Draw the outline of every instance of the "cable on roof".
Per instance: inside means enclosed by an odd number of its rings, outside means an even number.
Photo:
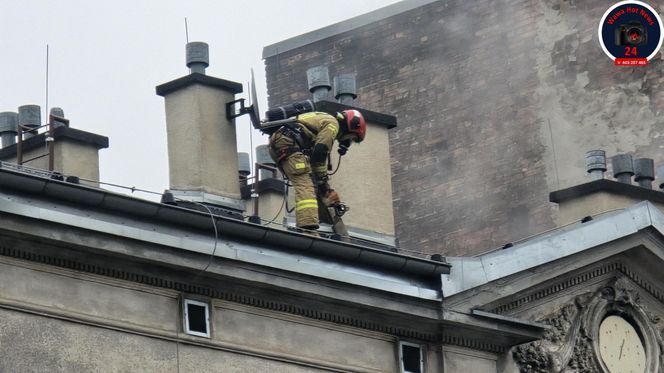
[[[4,161],[0,161],[1,167],[9,166],[11,168],[41,177],[50,178],[54,175],[66,177],[72,175],[65,175],[56,171],[50,171],[12,163]],[[219,232],[218,232],[215,219],[220,215],[215,215],[207,206],[201,203],[175,198],[180,201],[197,204],[205,208],[210,216],[213,223],[213,227],[215,234],[215,241],[213,250],[208,263],[197,275],[198,276],[209,268],[212,258],[216,252],[218,241]],[[80,180],[114,187],[129,190],[133,193],[138,192],[162,196],[163,193],[140,188],[113,183],[105,182],[98,180],[83,178],[79,177]],[[275,222],[278,215],[270,220],[260,219],[261,222],[266,222],[265,226],[270,224],[282,227],[289,231],[292,227],[286,224]],[[226,212],[230,214],[241,216],[243,220],[247,220],[249,216],[234,210],[224,208],[216,205],[215,209]],[[403,248],[397,248],[397,252],[403,252],[412,253],[422,257],[428,255],[422,252]],[[375,242],[370,240],[359,237],[353,237],[349,235],[339,235],[342,237],[368,243],[375,244]],[[316,230],[298,228],[298,232],[315,233],[321,233]],[[287,191],[284,197],[284,205],[288,212],[287,200]],[[526,239],[534,237],[532,236],[515,242],[520,242]],[[291,186],[286,182],[286,187]],[[547,231],[538,234],[548,233]],[[497,249],[486,252],[496,251]],[[601,213],[606,213],[611,211]]]

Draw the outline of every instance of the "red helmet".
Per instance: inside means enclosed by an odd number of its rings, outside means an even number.
[[[357,139],[356,142],[361,142],[364,140],[366,133],[366,123],[364,118],[362,114],[357,110],[343,110],[339,115],[342,123],[346,126],[343,132],[357,135]]]

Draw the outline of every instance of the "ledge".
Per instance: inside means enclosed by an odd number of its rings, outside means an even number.
[[[368,122],[385,126],[389,129],[393,128],[397,126],[397,117],[392,115],[385,114],[365,109],[357,107],[346,105],[331,101],[320,101],[315,103],[316,110],[317,110],[333,114],[345,110],[354,109],[360,111],[363,115],[366,121]]]
[[[235,94],[243,92],[243,88],[241,83],[234,82],[209,76],[201,73],[193,73],[160,85],[156,87],[156,93],[162,97],[170,93],[189,86],[196,83],[230,92]]]
[[[558,203],[562,203],[572,199],[602,191],[631,197],[636,199],[652,201],[653,202],[664,203],[664,192],[654,190],[641,187],[637,185],[626,184],[611,180],[605,179],[600,179],[550,193],[549,198],[550,202]]]
[[[373,23],[437,1],[438,0],[405,0],[384,7],[322,28],[297,36],[263,47],[262,59],[266,59],[291,50],[349,31],[368,25]]]
[[[94,146],[98,149],[107,148],[109,147],[109,141],[108,137],[63,126],[54,129],[54,138],[56,141],[60,139],[67,139]],[[38,148],[43,148],[46,141],[46,133],[42,133],[22,141],[23,153]],[[0,149],[0,159],[6,159],[16,156],[17,150],[17,143]]]

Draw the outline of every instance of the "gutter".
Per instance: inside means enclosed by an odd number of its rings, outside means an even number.
[[[394,273],[402,273],[421,277],[438,279],[440,275],[450,273],[451,264],[428,260],[349,243],[314,237],[294,232],[281,230],[218,215],[214,215],[218,230],[222,236],[230,236],[258,243],[269,244],[285,251],[294,251],[361,264],[371,268],[379,268]],[[3,161],[0,165],[0,187],[12,189],[20,192],[44,196],[81,205],[125,214],[136,217],[153,219],[160,222],[188,227],[213,232],[209,214],[189,209],[141,199],[97,188],[52,179],[7,168],[17,166]]]

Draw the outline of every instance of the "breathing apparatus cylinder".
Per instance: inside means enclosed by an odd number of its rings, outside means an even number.
[[[311,112],[315,110],[314,104],[310,99],[305,101],[298,102],[291,104],[282,106],[270,109],[266,112],[266,116],[268,121],[274,121],[287,119],[298,115],[304,113]]]

